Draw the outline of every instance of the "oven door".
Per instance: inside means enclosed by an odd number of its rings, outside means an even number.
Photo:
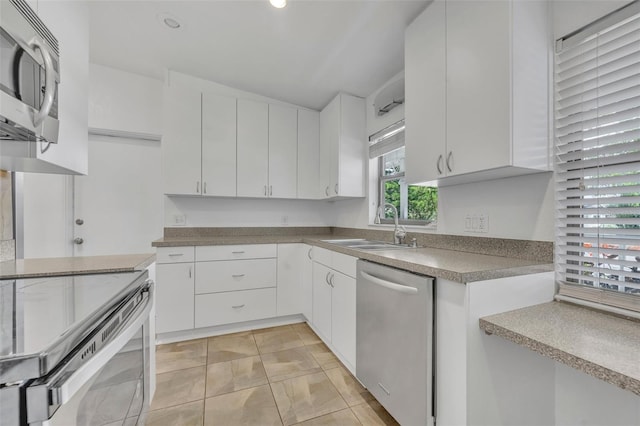
[[[62,426],[85,425],[143,425],[148,410],[150,393],[149,383],[151,370],[150,361],[150,352],[153,347],[150,332],[150,313],[153,301],[150,292],[146,292],[145,299],[136,309],[112,339],[107,335],[111,327],[107,326],[99,335],[111,341],[92,356],[89,361],[70,374],[65,374],[64,369],[45,383],[27,389],[27,415],[29,424],[36,424]],[[43,397],[49,400],[49,419],[42,421],[34,418],[29,406],[33,398],[41,401]],[[76,354],[81,357],[92,352],[92,347],[90,342]]]

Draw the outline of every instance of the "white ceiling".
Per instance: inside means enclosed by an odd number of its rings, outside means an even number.
[[[404,29],[428,4],[429,0],[368,0],[364,1],[330,0],[291,0],[285,9],[274,9],[267,0],[149,1],[105,1],[95,0],[90,2],[91,26],[91,62],[162,79],[165,69],[171,69],[247,91],[318,110],[323,108],[339,90],[365,98],[404,67]],[[158,22],[157,15],[164,12],[177,17],[184,27],[179,30],[169,30]]]

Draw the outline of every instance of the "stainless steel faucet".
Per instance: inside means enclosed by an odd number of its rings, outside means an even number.
[[[406,236],[406,231],[404,227],[399,225],[398,220],[398,212],[395,206],[389,203],[385,203],[383,209],[389,206],[392,210],[394,215],[394,244],[403,244]]]

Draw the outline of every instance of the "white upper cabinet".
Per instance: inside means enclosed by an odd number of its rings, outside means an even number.
[[[316,199],[320,197],[319,188],[319,175],[320,171],[319,167],[320,161],[319,157],[320,131],[320,116],[319,112],[302,109],[298,111],[298,123],[297,136],[298,140],[297,177],[297,198],[306,199]]]
[[[202,191],[201,176],[201,92],[182,88],[165,87],[164,110],[164,125],[162,143],[164,190],[165,194],[200,195]]]
[[[166,87],[165,92],[165,111],[162,147],[164,186],[164,193],[173,195],[236,196],[235,178],[236,174],[236,98],[208,93],[182,87]]]
[[[279,198],[297,198],[297,153],[298,137],[297,132],[298,112],[297,108],[269,104],[268,154],[269,196]]]
[[[238,99],[237,104],[237,196],[242,197],[268,197],[268,163],[269,147],[268,132],[269,118],[268,103],[244,99]]]
[[[438,182],[443,185],[490,179],[549,170],[548,89],[550,35],[547,20],[547,3],[543,1],[472,1],[436,0],[407,28],[405,42],[406,78],[406,130],[407,180],[411,183]]]
[[[418,182],[433,181],[445,175],[444,157],[446,152],[446,108],[446,58],[445,39],[446,35],[445,6],[444,0],[436,0],[406,29],[405,40],[405,113],[406,179],[410,182]]]
[[[344,197],[364,197],[365,187],[365,165],[366,151],[365,122],[365,105],[363,99],[344,94],[339,94],[320,112],[320,177],[321,197],[325,198]]]
[[[68,174],[88,174],[88,108],[89,74],[89,7],[86,2],[52,2],[42,1],[29,3],[43,22],[59,42],[60,60],[60,83],[58,87],[58,115],[60,123],[57,144],[51,144],[46,147],[41,144],[34,144],[28,153],[16,153],[17,156],[31,157],[20,166],[11,168],[16,171]],[[25,142],[19,148],[32,146]]]
[[[202,196],[236,196],[236,98],[203,92],[202,100]]]

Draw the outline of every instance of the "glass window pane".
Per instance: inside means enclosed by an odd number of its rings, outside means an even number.
[[[393,180],[388,180],[384,182],[384,199],[382,204],[387,203],[394,205],[399,212],[401,211],[400,204],[400,200],[401,196],[400,191],[400,179]],[[389,208],[384,209],[384,218],[393,219],[393,211]]]
[[[405,172],[405,148],[403,147],[382,156],[382,175],[387,176]]]
[[[412,220],[420,220],[431,221],[436,219],[437,217],[438,195],[437,188],[412,185],[408,185],[408,204],[407,219]]]

